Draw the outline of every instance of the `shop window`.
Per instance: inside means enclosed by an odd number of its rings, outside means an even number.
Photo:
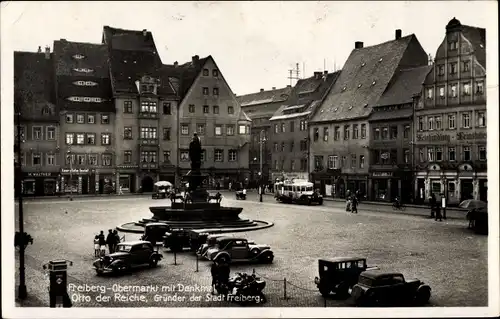
[[[441,193],[441,182],[437,181],[432,181],[431,186],[432,193],[439,194]]]

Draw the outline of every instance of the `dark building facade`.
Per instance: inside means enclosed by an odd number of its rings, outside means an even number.
[[[444,195],[450,204],[457,204],[466,199],[476,199],[487,200],[487,133],[486,100],[486,33],[485,29],[463,25],[454,17],[446,27],[446,35],[437,50],[432,69],[425,80],[422,92],[416,105],[414,122],[415,128],[416,166],[417,174],[415,184],[415,191],[417,200],[424,202],[434,193],[438,199]]]
[[[426,76],[432,67],[427,65],[420,67],[401,70],[397,71],[392,82],[374,107],[369,119],[369,125],[372,131],[369,141],[370,161],[369,171],[372,188],[370,195],[372,200],[393,200],[396,196],[408,203],[413,201],[413,111],[414,95],[419,94]]]
[[[60,157],[61,150],[59,140],[60,129],[59,125],[58,108],[55,102],[53,62],[54,57],[50,51],[50,47],[46,47],[43,53],[40,46],[37,52],[14,52],[14,107],[16,115],[14,119],[15,138],[14,143],[15,162],[21,161],[21,171],[17,171],[15,177],[15,193],[17,197],[22,189],[24,195],[38,196],[53,195],[59,192],[58,181],[61,164]],[[21,143],[19,144],[17,139],[18,125],[20,125]],[[17,181],[22,179],[22,188],[19,189]],[[21,157],[17,156],[20,150]]]
[[[250,182],[254,184],[260,180],[259,173],[261,169],[261,142],[262,144],[262,182],[271,182],[271,176],[270,172],[272,157],[272,148],[270,147],[269,140],[271,124],[269,120],[279,108],[289,97],[291,90],[291,86],[278,89],[267,90],[261,89],[259,92],[236,97],[240,104],[241,108],[248,116],[252,120],[249,157]]]
[[[312,117],[309,134],[311,138],[310,168],[313,172],[313,178],[316,185],[324,194],[336,197],[345,197],[347,191],[359,191],[363,197],[370,199],[373,187],[369,169],[370,157],[370,143],[372,131],[368,120],[373,109],[377,104],[399,70],[427,65],[428,57],[414,34],[402,37],[401,30],[396,30],[394,40],[371,46],[364,47],[363,42],[356,42],[353,50],[328,95]]]

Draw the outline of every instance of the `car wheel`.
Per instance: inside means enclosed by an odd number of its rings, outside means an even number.
[[[323,297],[327,297],[329,296],[331,291],[330,288],[328,288],[324,286],[320,286],[319,289],[319,291]]]
[[[430,288],[426,287],[421,287],[423,288],[418,289],[416,296],[416,300],[419,305],[423,305],[429,302],[431,295],[431,293]]]
[[[99,276],[103,275],[103,273],[102,269],[96,269],[96,273],[98,277]]]
[[[155,268],[156,267],[158,263],[158,259],[156,258],[151,258],[150,263],[149,261],[149,265],[151,268]]]
[[[257,256],[259,254],[259,250],[256,248],[255,248],[250,251],[250,252],[252,256]]]
[[[229,262],[229,258],[226,256],[225,255],[217,257],[216,261],[219,263],[227,263]]]
[[[263,258],[263,262],[266,263],[272,263],[274,258],[274,256],[270,254],[266,254]]]

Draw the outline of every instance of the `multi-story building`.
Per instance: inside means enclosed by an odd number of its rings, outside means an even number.
[[[373,187],[369,173],[369,152],[371,133],[368,120],[370,114],[391,82],[398,70],[427,65],[428,58],[415,35],[401,37],[401,30],[396,30],[395,40],[363,48],[363,42],[356,42],[355,46],[328,95],[312,117],[310,128],[311,147],[310,154],[310,169],[314,171],[313,178],[316,185],[323,193],[337,197],[344,197],[347,190],[360,192],[362,196],[370,197],[370,191]]]
[[[259,173],[262,165],[262,181],[267,182],[271,181],[270,169],[272,156],[272,148],[269,147],[268,140],[270,133],[270,129],[271,125],[269,120],[279,108],[289,97],[291,90],[291,85],[284,88],[277,89],[274,87],[270,90],[260,89],[260,92],[239,96],[237,98],[243,111],[249,116],[252,121],[249,159],[250,159],[249,167],[250,171],[250,182],[255,183],[259,181],[260,177]],[[261,161],[261,143],[262,145],[262,164]]]
[[[470,198],[487,200],[487,165],[486,98],[486,46],[485,29],[463,25],[454,17],[446,27],[446,35],[437,50],[432,70],[427,77],[415,111],[415,122],[416,132],[415,139],[417,176],[414,190],[419,201],[427,201],[433,193],[439,199],[443,194],[451,205]]]
[[[369,119],[369,125],[372,132],[369,139],[369,145],[370,157],[369,170],[372,187],[370,195],[372,200],[392,200],[397,196],[405,202],[411,202],[413,198],[413,110],[414,95],[419,94],[426,76],[431,69],[431,65],[424,66],[397,71],[389,86],[374,107]]]
[[[57,105],[59,110],[61,157],[61,191],[67,193],[87,194],[92,193],[109,193],[114,191],[114,160],[115,156],[114,147],[116,139],[114,135],[115,109],[112,102],[107,49],[105,45],[97,44],[72,42],[62,39],[54,42],[55,89]]]
[[[23,194],[40,196],[45,195],[52,195],[58,192],[58,182],[60,165],[59,124],[58,109],[54,101],[53,57],[48,46],[43,53],[39,46],[38,52],[14,52],[14,99],[16,115],[15,120],[15,147],[16,161],[21,160],[22,170],[16,174],[16,180],[21,177]],[[20,125],[21,137],[21,146],[17,142],[17,125]],[[18,147],[20,147],[21,159],[17,157]],[[16,181],[16,196],[20,192]]]
[[[308,138],[308,121],[339,75],[339,72],[331,73],[325,72],[314,72],[313,76],[308,78],[299,80],[293,88],[289,98],[274,114],[270,119],[271,129],[269,142],[272,148],[272,177],[273,181],[287,179],[297,178],[309,180],[308,163],[308,155],[310,142]]]
[[[159,56],[151,33],[146,30],[138,31],[118,29],[105,26],[103,32],[103,43],[107,45],[110,58],[110,73],[116,116],[115,129],[114,133],[116,137],[116,181],[125,193],[138,191],[149,192],[153,190],[154,181],[164,180],[175,183],[176,179],[177,151],[177,115],[178,97],[169,78],[169,67],[163,66]]]
[[[171,76],[180,79],[174,85],[180,93],[181,99],[178,110],[178,123],[179,127],[178,142],[179,151],[178,156],[180,171],[182,175],[190,171],[190,166],[188,148],[195,131],[201,139],[203,149],[202,160],[202,172],[211,175],[209,183],[214,184],[218,182],[222,186],[227,186],[230,181],[248,181],[249,169],[249,147],[251,120],[242,110],[234,94],[227,83],[214,60],[211,56],[201,59],[197,56],[193,56],[191,61],[180,65],[176,62],[170,69]]]

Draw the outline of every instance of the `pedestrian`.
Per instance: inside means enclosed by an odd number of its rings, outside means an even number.
[[[114,253],[114,249],[116,244],[116,237],[113,233],[112,229],[109,229],[108,232],[108,234],[106,238],[106,244],[108,245],[109,253]]]
[[[351,211],[352,213],[356,213],[357,215],[358,211],[357,207],[358,205],[358,200],[356,196],[354,195],[352,196],[351,197]]]
[[[435,210],[435,221],[438,221],[439,218],[439,221],[442,221],[441,209],[440,205],[436,205]]]
[[[230,268],[229,263],[225,262],[219,266],[219,284],[224,286],[224,290],[228,293],[228,289],[227,291],[229,281],[230,273]]]
[[[119,187],[119,195],[123,195],[122,186],[121,184]]]
[[[432,193],[430,200],[431,211],[431,215],[430,218],[434,218],[435,216],[436,203],[437,204],[436,198],[434,193]]]
[[[233,183],[229,182],[229,191],[233,190],[232,189],[232,184]]]
[[[99,240],[99,236],[97,235],[95,235],[94,242],[94,257],[99,257],[100,247]]]
[[[106,249],[106,241],[105,236],[103,231],[101,230],[99,235],[98,235],[100,250],[100,255],[103,256],[105,255]]]
[[[350,191],[348,190],[346,194],[346,211],[351,211],[351,200]]]
[[[215,260],[211,266],[212,285],[212,289],[211,293],[214,294],[215,294],[215,290],[219,276],[219,266],[217,262]]]
[[[116,239],[115,240],[115,245],[114,250],[116,253],[118,243],[122,242],[121,241],[121,239],[118,233],[117,229],[116,228],[113,232],[114,235]]]

